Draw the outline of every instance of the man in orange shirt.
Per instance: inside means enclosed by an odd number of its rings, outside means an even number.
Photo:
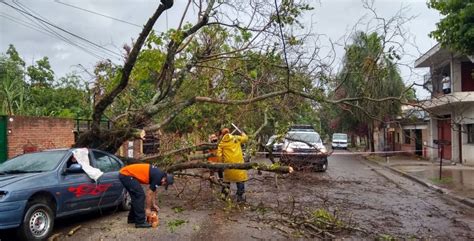
[[[219,163],[219,161],[217,155],[217,147],[216,145],[216,149],[211,149],[206,152],[213,154],[213,156],[210,156],[207,158],[208,162],[215,163]],[[209,141],[212,143],[218,143],[218,138],[216,134],[211,134],[209,138]],[[218,178],[221,179],[223,178],[223,170],[219,170],[217,171],[218,175]],[[210,170],[210,176],[213,176],[214,178],[215,172],[214,170]]]
[[[128,216],[128,223],[135,223],[135,228],[150,228],[152,225],[146,222],[146,215],[151,212],[151,209],[158,211],[158,207],[156,204],[156,195],[157,186],[164,186],[167,191],[168,186],[173,184],[174,180],[172,174],[167,174],[156,167],[149,164],[142,163],[140,164],[134,164],[123,167],[120,171],[119,178],[121,182],[130,195],[131,199],[131,209]],[[149,184],[145,194],[141,184]]]

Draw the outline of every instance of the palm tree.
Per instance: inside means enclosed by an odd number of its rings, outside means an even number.
[[[365,124],[367,128],[368,145],[373,152],[374,148],[373,132],[375,125],[385,118],[398,114],[400,110],[400,102],[391,100],[383,103],[368,100],[363,98],[379,99],[390,97],[398,97],[402,95],[405,87],[396,64],[392,60],[399,57],[396,54],[391,48],[386,52],[382,37],[376,33],[357,32],[352,39],[353,43],[347,47],[342,70],[337,79],[337,85],[335,92],[343,93],[342,98],[360,98],[348,106],[344,106],[346,111],[342,111],[341,115],[341,121],[352,125],[352,128]]]

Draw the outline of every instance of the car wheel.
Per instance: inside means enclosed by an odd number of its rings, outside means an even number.
[[[17,231],[20,239],[25,240],[45,240],[51,233],[53,229],[54,223],[54,213],[51,208],[46,202],[40,201],[28,203],[24,218],[23,216],[23,221]]]
[[[123,211],[129,211],[131,208],[131,198],[129,194],[125,189],[124,191],[124,197],[119,205],[119,209]]]

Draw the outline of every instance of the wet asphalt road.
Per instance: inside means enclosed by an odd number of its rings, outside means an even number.
[[[335,151],[329,159],[329,167],[326,173],[314,172],[296,173],[286,177],[282,176],[277,182],[273,174],[267,173],[259,175],[252,171],[246,186],[248,204],[255,206],[262,204],[274,208],[281,208],[290,200],[304,209],[326,206],[338,211],[347,223],[366,231],[365,233],[344,233],[338,237],[372,240],[378,238],[437,240],[474,240],[474,210],[468,207],[448,199],[444,196],[375,164],[370,163],[346,151]],[[53,233],[61,233],[59,240],[186,240],[229,240],[286,239],[281,232],[263,223],[250,208],[236,213],[228,211],[225,203],[214,198],[207,184],[193,182],[194,192],[189,184],[178,181],[175,185],[179,191],[181,187],[188,186],[187,192],[178,199],[173,191],[159,193],[162,223],[158,229],[139,230],[126,223],[126,212],[118,212],[110,211],[66,219],[58,220]],[[176,231],[170,231],[169,222],[178,219],[187,221]],[[68,231],[81,224],[81,228],[72,236],[67,236]],[[2,235],[0,240],[16,240],[8,235]],[[173,207],[182,207],[184,211],[179,213],[174,212]]]
[[[326,174],[331,180],[338,180],[332,188],[328,189],[328,195],[345,206],[351,209],[354,218],[358,224],[368,230],[376,230],[380,234],[384,233],[389,236],[407,239],[412,238],[417,238],[443,240],[472,240],[474,236],[474,215],[473,209],[450,200],[444,196],[414,182],[391,172],[390,170],[368,162],[357,156],[351,155],[346,151],[335,151],[329,160],[329,168]]]

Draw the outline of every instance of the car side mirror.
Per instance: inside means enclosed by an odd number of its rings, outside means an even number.
[[[71,166],[67,168],[66,169],[66,173],[70,174],[77,173],[82,173],[83,171],[82,166],[80,164],[76,163],[72,164],[71,165]]]

